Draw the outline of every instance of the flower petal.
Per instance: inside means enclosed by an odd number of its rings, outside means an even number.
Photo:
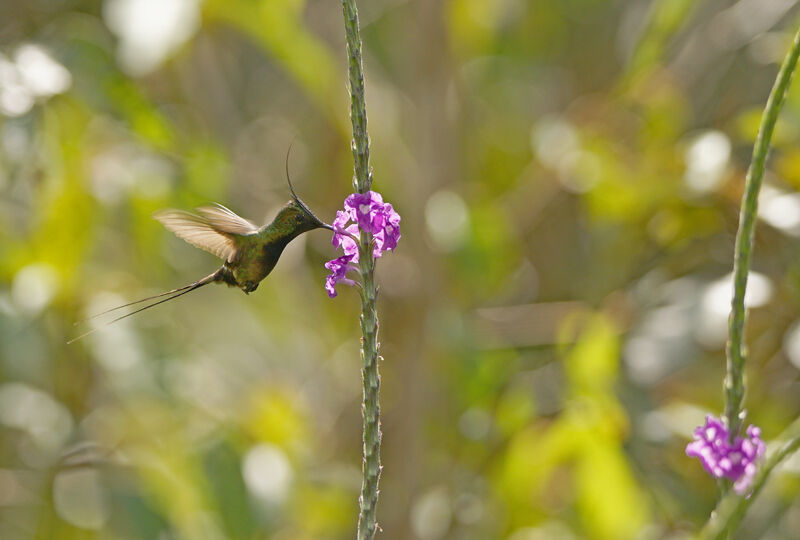
[[[352,285],[356,282],[346,278],[346,274],[349,268],[349,265],[353,257],[347,255],[331,260],[325,263],[325,267],[332,271],[326,278],[325,288],[328,293],[329,297],[333,298],[337,296],[335,286],[340,282],[350,285]]]

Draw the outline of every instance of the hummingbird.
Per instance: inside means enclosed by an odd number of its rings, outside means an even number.
[[[247,294],[256,290],[260,282],[271,273],[288,243],[301,234],[319,228],[334,230],[332,226],[320,220],[295,193],[288,172],[288,157],[287,153],[287,177],[291,198],[278,212],[272,221],[260,227],[220,204],[198,207],[195,213],[171,209],[156,212],[153,217],[181,239],[222,259],[223,263],[220,268],[203,278],[184,286],[109,309],[90,317],[87,321],[116,310],[163,297],[167,297],[109,321],[106,326],[162,303],[172,300],[211,283],[224,283],[231,287],[238,287]],[[97,327],[71,340],[68,344],[89,335],[101,327]]]

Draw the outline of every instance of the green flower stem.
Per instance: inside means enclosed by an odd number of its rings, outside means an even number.
[[[362,334],[362,347],[361,351],[362,365],[363,400],[362,408],[363,428],[363,453],[361,494],[359,498],[360,511],[358,525],[358,539],[372,539],[378,527],[376,513],[379,493],[378,486],[382,467],[380,463],[380,448],[381,442],[379,397],[380,377],[378,370],[378,344],[377,340],[378,322],[376,309],[377,291],[373,277],[374,265],[370,235],[362,231],[359,261],[362,283],[361,295],[362,311],[360,318]]]
[[[382,468],[380,462],[380,446],[381,442],[379,398],[380,378],[378,370],[378,343],[377,290],[374,278],[373,240],[371,233],[360,231],[359,266],[361,277],[361,293],[362,307],[360,319],[362,334],[361,346],[363,397],[362,413],[363,423],[363,443],[362,486],[359,501],[358,540],[373,539],[378,528],[376,514],[379,491],[378,486]],[[372,173],[369,162],[369,146],[360,35],[357,10],[355,0],[342,0],[347,45],[349,84],[351,103],[351,119],[353,130],[352,150],[354,161],[353,187],[358,193],[365,193],[371,189]]]
[[[751,495],[747,497],[739,495],[734,492],[730,492],[721,499],[711,517],[701,532],[700,537],[709,540],[721,540],[727,538],[735,532],[749,507],[762,489],[771,473],[782,461],[800,448],[800,419],[798,419],[778,438],[785,441],[781,447],[771,455],[760,467],[753,481]]]
[[[777,119],[785,98],[800,52],[800,31],[797,32],[791,48],[784,60],[770,94],[764,111],[753,151],[752,160],[745,179],[745,191],[741,206],[739,225],[736,238],[734,261],[734,292],[732,300],[732,310],[729,321],[729,338],[727,346],[727,373],[724,384],[726,405],[725,414],[730,432],[731,443],[740,433],[742,421],[742,405],[745,393],[744,382],[744,368],[746,352],[743,344],[745,316],[744,298],[752,256],[755,224],[757,213],[757,198],[763,179],[768,152]]]
[[[348,78],[351,101],[351,111],[350,116],[353,129],[353,139],[351,144],[354,160],[354,175],[353,184],[356,191],[360,193],[365,193],[371,189],[372,181],[372,173],[369,163],[369,138],[367,128],[367,119],[365,97],[363,67],[361,53],[361,43],[357,8],[354,0],[342,0],[346,36],[348,59]]]

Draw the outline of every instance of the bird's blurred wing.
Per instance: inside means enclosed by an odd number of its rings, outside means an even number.
[[[258,228],[255,224],[239,216],[224,206],[215,203],[213,206],[203,206],[196,209],[212,228],[220,232],[241,235],[249,235],[257,232]]]
[[[169,230],[185,241],[195,246],[211,253],[226,261],[231,261],[237,250],[235,238],[232,234],[227,234],[217,229],[205,217],[197,216],[187,212],[176,210],[164,210],[154,214],[154,218],[160,222]]]

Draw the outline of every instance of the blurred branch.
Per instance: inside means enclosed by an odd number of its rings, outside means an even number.
[[[779,440],[787,441],[762,464],[754,479],[752,491],[749,496],[741,496],[732,491],[722,498],[712,515],[711,519],[707,522],[700,535],[704,539],[722,540],[737,529],[747,510],[765,484],[771,473],[782,461],[800,448],[800,417],[779,436]]]
[[[797,32],[792,46],[781,67],[767,102],[754,146],[751,164],[747,172],[734,253],[734,291],[732,301],[732,310],[729,321],[729,338],[727,346],[727,373],[725,381],[726,416],[730,432],[731,442],[739,435],[742,421],[742,405],[744,397],[744,367],[746,354],[743,346],[745,318],[746,314],[744,304],[746,285],[752,257],[755,224],[757,213],[757,198],[763,179],[767,157],[773,132],[800,53],[800,31]]]
[[[371,233],[361,229],[359,248],[359,263],[362,287],[361,293],[362,309],[360,320],[362,332],[361,342],[363,397],[362,415],[363,419],[363,441],[362,486],[359,500],[360,510],[358,524],[358,539],[372,539],[378,528],[376,513],[379,492],[378,487],[381,470],[380,457],[381,438],[379,396],[380,378],[378,370],[377,332],[378,322],[376,305],[377,293],[374,277],[373,238]],[[369,146],[360,35],[357,8],[354,0],[342,0],[348,57],[349,88],[351,99],[351,119],[353,132],[352,149],[354,161],[354,173],[353,184],[356,191],[363,194],[371,190],[372,174],[369,163]]]
[[[692,11],[697,7],[697,3],[690,0],[658,0],[652,4],[649,11],[647,25],[642,31],[640,39],[632,51],[624,81],[628,83],[646,70],[650,70],[660,62],[663,62],[663,56],[669,40],[681,27]]]
[[[588,304],[578,301],[564,301],[562,302],[545,302],[482,308],[473,311],[466,318],[470,332],[477,348],[490,350],[507,348],[530,347],[559,344],[566,337],[559,334],[565,321],[594,312]],[[614,326],[622,332],[630,328],[633,315],[631,306],[622,299],[622,295],[616,295],[604,304],[603,313],[614,322]],[[571,336],[572,340],[578,336]]]

